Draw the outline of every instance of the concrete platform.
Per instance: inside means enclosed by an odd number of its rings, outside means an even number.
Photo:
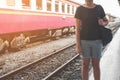
[[[114,36],[114,37],[110,44],[109,43],[109,47],[108,45],[106,50],[105,50],[100,62],[101,74],[101,80],[120,80],[120,29],[119,29]],[[93,76],[93,72],[90,76],[89,80],[94,80]]]

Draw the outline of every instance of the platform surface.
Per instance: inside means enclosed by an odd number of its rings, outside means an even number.
[[[101,80],[120,80],[120,29],[118,29],[118,30],[114,36],[113,40],[111,42],[107,47],[106,50],[105,50],[100,62],[101,74]],[[91,72],[89,80],[94,80],[93,76],[93,72],[92,74]]]

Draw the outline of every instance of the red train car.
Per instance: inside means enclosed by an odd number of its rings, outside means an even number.
[[[47,36],[48,37],[59,36],[64,34],[69,33],[74,31],[75,22],[74,17],[74,15],[76,8],[79,4],[69,0],[0,0],[0,38],[4,39],[2,40],[7,40],[10,42],[12,41],[14,37],[20,35],[21,33],[25,35],[25,36],[29,36],[32,40],[33,37],[39,37],[43,38]]]

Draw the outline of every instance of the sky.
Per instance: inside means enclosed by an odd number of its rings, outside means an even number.
[[[104,7],[105,13],[108,13],[114,16],[119,17],[120,17],[120,7],[118,3],[118,0],[94,0],[94,3],[102,5],[103,9]],[[73,0],[79,3],[84,4],[84,1],[86,0]]]

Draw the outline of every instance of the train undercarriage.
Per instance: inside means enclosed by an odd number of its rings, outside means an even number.
[[[58,38],[59,36],[59,38],[65,36],[72,34],[74,34],[75,30],[75,26],[71,26],[67,27],[57,28],[50,29],[46,29],[34,30],[30,31],[16,32],[12,33],[2,34],[0,38],[1,38],[2,42],[1,40],[1,44],[5,44],[0,48],[0,53],[4,53],[6,50],[11,51],[22,50],[20,49],[24,48],[27,44],[32,43],[39,41],[52,40],[54,40]]]

